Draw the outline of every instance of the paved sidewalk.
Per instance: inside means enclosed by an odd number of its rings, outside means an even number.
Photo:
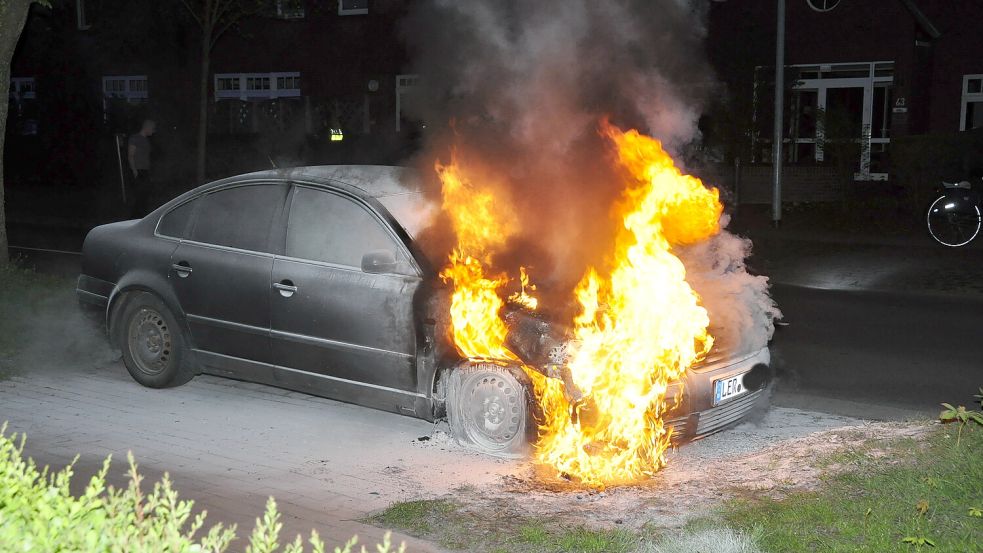
[[[275,496],[283,516],[285,538],[316,528],[329,543],[340,544],[356,533],[363,544],[381,540],[384,530],[357,522],[369,513],[385,508],[393,501],[419,497],[421,482],[434,491],[452,492],[454,487],[509,471],[509,463],[464,452],[452,444],[417,440],[432,433],[431,423],[265,386],[200,375],[186,386],[165,390],[144,389],[133,381],[119,362],[95,370],[38,370],[0,382],[0,421],[9,421],[8,432],[27,433],[26,453],[39,463],[61,468],[79,454],[75,483],[80,489],[110,453],[114,457],[110,477],[117,486],[124,482],[127,450],[132,450],[149,487],[167,470],[183,498],[196,500],[196,508],[207,508],[209,522],[238,523],[240,537],[249,534],[269,495]],[[435,546],[398,534],[396,541],[405,540],[410,552],[438,551]],[[244,540],[236,540],[232,550],[245,549]]]

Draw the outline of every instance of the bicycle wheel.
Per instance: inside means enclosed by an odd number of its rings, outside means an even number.
[[[927,214],[927,226],[932,237],[941,244],[951,247],[959,247],[967,244],[975,238],[981,229],[981,213],[979,207],[976,203],[969,200],[944,194],[932,203]]]

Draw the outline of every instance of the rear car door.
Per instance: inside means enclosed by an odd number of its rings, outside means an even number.
[[[257,183],[230,187],[211,192],[198,199],[195,216],[187,240],[183,240],[172,255],[169,276],[185,313],[195,347],[203,353],[201,361],[206,364],[212,364],[208,354],[267,363],[270,359],[269,324],[269,293],[273,259],[270,247],[271,228],[280,220],[288,186],[283,183]]]
[[[280,377],[287,379],[306,373],[324,377],[325,390],[333,396],[356,385],[397,394],[416,391],[416,340],[413,301],[422,281],[419,271],[405,247],[390,227],[364,201],[340,192],[297,185],[291,195],[285,238],[284,256],[274,260],[271,305],[271,328],[274,363],[287,369]],[[363,256],[368,253],[396,261],[381,273],[374,269],[363,270]]]

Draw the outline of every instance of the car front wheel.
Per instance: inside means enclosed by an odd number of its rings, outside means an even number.
[[[140,292],[127,300],[120,318],[121,325],[120,342],[124,363],[129,373],[136,381],[145,386],[155,388],[175,386],[186,383],[193,377],[184,338],[176,318],[161,300],[152,294]]]
[[[534,427],[529,409],[529,397],[526,386],[506,367],[487,363],[462,365],[448,373],[447,393],[447,414],[452,435],[459,443],[479,452],[502,457],[514,458],[524,456],[528,450],[530,432]]]

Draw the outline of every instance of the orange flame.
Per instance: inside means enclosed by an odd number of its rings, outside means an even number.
[[[520,267],[520,290],[509,296],[509,301],[523,306],[531,310],[536,310],[538,306],[538,299],[529,292],[536,292],[536,285],[531,283],[528,273],[525,267]]]
[[[631,481],[654,473],[665,464],[664,452],[669,446],[672,429],[665,426],[667,385],[681,379],[687,369],[708,352],[714,341],[707,331],[710,319],[698,296],[686,282],[684,265],[672,252],[673,246],[694,243],[718,233],[722,209],[716,189],[707,189],[699,179],[681,173],[658,141],[633,131],[623,132],[604,121],[601,132],[611,141],[626,178],[626,191],[618,210],[623,224],[613,253],[610,273],[606,278],[590,267],[574,292],[582,310],[574,319],[575,339],[569,366],[574,381],[585,397],[574,405],[569,403],[562,383],[529,370],[543,416],[537,448],[537,459],[590,486]],[[455,155],[450,166],[435,165],[443,185],[443,207],[452,220],[459,243],[441,277],[454,282],[451,310],[454,341],[462,356],[515,362],[519,360],[505,345],[507,330],[498,313],[504,304],[497,290],[508,280],[506,276],[486,277],[484,267],[491,264],[491,256],[513,233],[517,225],[507,200],[496,195],[494,187],[478,188],[463,173]],[[535,301],[525,290],[534,290],[523,267],[520,271],[521,290],[515,298]]]
[[[516,360],[516,356],[504,345],[508,330],[498,314],[504,303],[497,290],[509,280],[506,276],[490,277],[485,276],[484,265],[490,264],[492,253],[503,245],[512,233],[516,223],[507,202],[497,197],[492,187],[478,188],[464,172],[457,158],[457,153],[453,151],[450,165],[435,164],[435,169],[442,183],[442,208],[450,216],[458,245],[450,255],[449,264],[440,274],[441,279],[455,283],[450,310],[454,343],[462,356],[473,359]]]
[[[707,353],[713,342],[707,331],[710,319],[698,296],[686,282],[684,265],[671,251],[672,246],[704,240],[718,231],[722,208],[716,190],[707,189],[699,179],[681,174],[658,141],[634,131],[623,132],[605,123],[601,129],[615,146],[620,164],[627,170],[629,182],[621,208],[624,228],[618,239],[610,276],[606,279],[590,268],[575,291],[582,310],[575,320],[576,346],[569,364],[573,379],[587,399],[567,410],[557,398],[548,398],[541,403],[554,407],[545,413],[538,450],[538,459],[589,485],[624,482],[654,473],[665,464],[664,452],[670,445],[671,428],[666,428],[663,421],[667,408],[665,396],[669,383],[679,381],[687,368]]]

